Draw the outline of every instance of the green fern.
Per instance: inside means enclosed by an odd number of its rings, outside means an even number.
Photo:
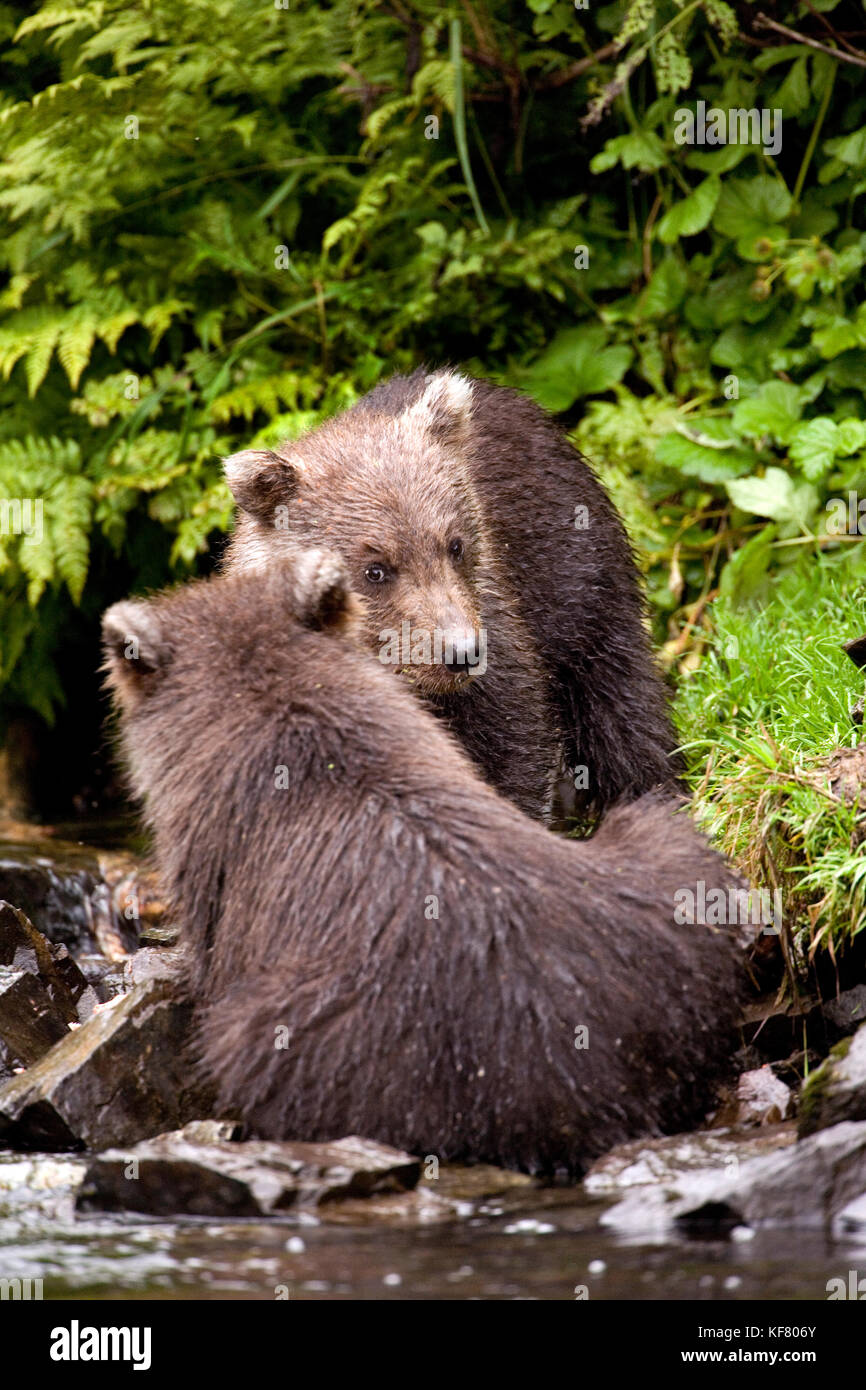
[[[44,528],[39,532],[21,537],[17,552],[17,562],[27,582],[27,598],[31,607],[35,607],[55,572],[55,559],[50,531]]]
[[[72,322],[66,321],[61,331],[57,344],[57,355],[73,389],[77,388],[80,377],[89,362],[98,327],[98,322],[92,312],[83,307],[70,316]]]
[[[211,414],[215,422],[224,423],[238,416],[250,422],[259,411],[272,418],[280,412],[280,402],[290,406],[296,406],[298,397],[298,376],[294,373],[281,373],[273,376],[253,378],[218,396],[212,403]]]
[[[550,388],[578,412],[594,452],[646,544],[650,599],[673,644],[695,601],[714,586],[756,519],[739,512],[718,476],[719,454],[698,442],[737,417],[737,407],[719,394],[725,371],[734,373],[754,426],[767,384],[801,394],[805,429],[814,414],[839,424],[840,448],[800,467],[771,432],[723,456],[753,462],[765,506],[769,479],[812,469],[822,489],[863,488],[861,454],[842,450],[844,421],[860,424],[866,356],[858,311],[866,250],[862,216],[866,171],[857,67],[764,33],[758,60],[737,33],[751,9],[717,0],[636,0],[578,10],[567,0],[444,6],[437,0],[336,0],[282,10],[260,0],[185,0],[130,6],[127,0],[18,0],[0,8],[0,499],[42,498],[44,539],[0,533],[0,702],[29,702],[47,717],[60,695],[53,663],[74,601],[94,611],[103,599],[94,578],[122,553],[136,588],[187,575],[232,515],[218,460],[243,445],[273,446],[350,404],[386,373],[425,361],[463,361],[474,371],[519,383],[566,327],[581,339]],[[772,165],[750,148],[673,149],[673,110],[696,93],[720,107],[783,107],[787,137]],[[458,103],[450,42],[459,11],[462,88]],[[616,51],[575,77],[575,65],[614,42]],[[690,420],[701,402],[696,440],[663,422]],[[801,7],[797,30],[821,36],[820,22]],[[761,267],[752,258],[761,231],[774,249]],[[822,0],[821,13],[838,29],[835,0]],[[591,248],[591,265],[576,268],[575,247]],[[467,178],[477,183],[475,217],[467,198]],[[591,104],[599,123],[579,124]]]
[[[49,490],[45,500],[45,511],[51,538],[55,574],[66,586],[74,603],[80,602],[88,571],[92,494],[92,485],[87,478],[68,474],[57,480]]]
[[[78,445],[73,441],[29,437],[0,444],[0,489],[8,504],[10,499],[27,504],[29,525],[20,536],[6,536],[4,550],[7,563],[12,555],[26,581],[28,602],[35,607],[48,585],[65,584],[74,604],[80,601],[87,573],[89,549],[91,482],[80,474],[81,461]]]

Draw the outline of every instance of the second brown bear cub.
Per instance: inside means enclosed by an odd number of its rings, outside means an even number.
[[[120,707],[124,750],[154,836],[157,862],[193,960],[188,984],[199,1009],[201,1057],[226,1112],[239,1114],[262,1137],[312,1140],[359,1134],[419,1153],[541,1170],[577,1170],[626,1136],[678,1128],[700,1117],[728,1052],[739,976],[728,935],[681,919],[674,895],[735,886],[729,870],[685,818],[651,796],[610,812],[594,839],[577,843],[552,835],[486,786],[449,732],[357,643],[364,616],[341,560],[314,550],[291,563],[192,584],[149,601],[117,603],[103,619],[109,682]]]
[[[246,450],[226,460],[226,475],[241,513],[227,563],[230,570],[271,563],[294,544],[338,550],[348,565],[353,588],[368,601],[368,641],[386,665],[403,673],[451,727],[487,779],[530,815],[547,820],[560,762],[566,771],[562,811],[604,808],[675,780],[674,743],[663,683],[654,666],[646,632],[638,575],[621,520],[590,467],[537,405],[515,393],[447,371],[431,374],[422,369],[378,387],[352,409],[275,452]]]

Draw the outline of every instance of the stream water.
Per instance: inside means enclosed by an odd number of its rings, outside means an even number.
[[[671,1239],[656,1243],[611,1234],[597,1224],[605,1205],[586,1199],[579,1187],[518,1188],[492,1198],[457,1201],[458,1212],[445,1219],[431,1192],[431,1209],[399,1197],[353,1201],[266,1222],[163,1221],[74,1214],[72,1191],[83,1166],[77,1157],[0,1154],[0,1279],[41,1280],[44,1299],[292,1299],[555,1300],[576,1298],[641,1300],[826,1300],[828,1280],[866,1266],[866,1239],[831,1241],[816,1233],[787,1230],[759,1231],[750,1240]],[[472,1170],[450,1172],[452,1192],[472,1190]]]

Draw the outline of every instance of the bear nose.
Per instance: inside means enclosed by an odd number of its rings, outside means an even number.
[[[478,663],[477,643],[473,632],[460,631],[447,634],[446,639],[443,663],[448,671],[455,674],[466,672],[475,667]]]

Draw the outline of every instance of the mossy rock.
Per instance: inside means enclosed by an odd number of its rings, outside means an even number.
[[[866,1120],[866,1025],[862,1025],[853,1037],[845,1038],[832,1049],[827,1059],[807,1081],[802,1091],[798,1132],[801,1138],[840,1122]]]

